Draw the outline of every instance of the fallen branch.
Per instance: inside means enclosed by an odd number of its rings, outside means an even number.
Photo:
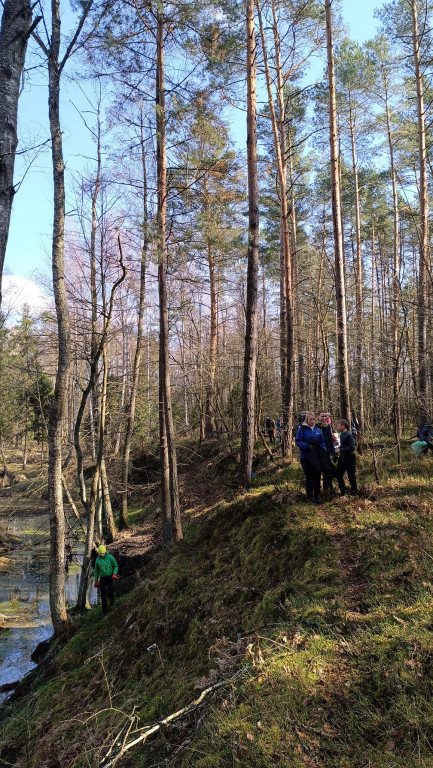
[[[107,763],[102,763],[100,768],[111,768],[123,754],[138,744],[143,742],[166,725],[171,724],[182,717],[189,714],[198,708],[208,694],[233,681],[243,670],[240,670],[233,676],[214,685],[209,687],[202,692],[198,699],[194,701],[182,709],[172,714],[155,724],[141,729],[142,733],[137,737],[128,743],[123,743],[121,748],[115,757]],[[108,757],[112,751],[112,746],[106,754],[104,760]]]

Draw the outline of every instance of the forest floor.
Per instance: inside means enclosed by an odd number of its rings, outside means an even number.
[[[74,633],[66,644],[55,649],[0,711],[0,756],[3,764],[26,768],[73,768],[116,765],[123,768],[160,766],[214,768],[285,766],[289,768],[412,768],[433,765],[433,459],[416,457],[405,447],[402,464],[397,467],[392,446],[385,441],[375,457],[378,478],[374,479],[370,451],[359,459],[360,496],[331,499],[320,506],[307,506],[303,501],[301,471],[297,461],[268,460],[259,450],[254,482],[249,492],[239,494],[236,485],[236,455],[216,443],[202,446],[183,445],[179,453],[184,540],[169,550],[161,546],[157,498],[133,499],[132,529],[121,534],[110,549],[125,558],[146,554],[144,566],[135,572],[131,591],[122,594],[106,620],[98,607],[82,617],[73,617]]]

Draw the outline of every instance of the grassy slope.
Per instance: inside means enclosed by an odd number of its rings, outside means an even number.
[[[155,722],[193,701],[205,686],[238,675],[205,700],[204,706],[132,749],[116,763],[124,768],[163,765],[203,768],[242,766],[325,766],[329,768],[408,768],[433,765],[433,624],[432,609],[433,571],[433,488],[430,482],[431,460],[407,456],[406,471],[390,472],[387,482],[358,499],[337,500],[312,509],[300,501],[300,472],[298,465],[258,468],[255,488],[246,496],[236,498],[220,478],[221,494],[233,500],[221,502],[200,518],[191,508],[185,523],[185,540],[171,552],[159,552],[132,592],[122,598],[108,620],[102,620],[98,608],[82,619],[78,631],[54,661],[51,678],[11,708],[0,730],[1,758],[14,766],[46,768],[105,765],[104,757],[122,727],[122,734]],[[228,485],[235,472],[229,461],[219,462],[217,457],[193,470],[203,483],[223,471]],[[368,485],[368,459],[363,459],[362,481]],[[145,650],[155,642],[157,650]]]

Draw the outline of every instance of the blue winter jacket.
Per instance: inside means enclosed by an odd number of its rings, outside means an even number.
[[[311,439],[318,441],[318,445],[313,447],[319,447],[326,451],[326,446],[323,434],[321,429],[315,425],[312,428],[305,423],[300,425],[297,431],[295,442],[300,451],[300,459],[307,459],[311,446]]]
[[[420,439],[425,441],[428,443],[432,443],[433,441],[433,429],[432,425],[429,424],[429,422],[425,422],[422,426],[419,431],[419,435]]]

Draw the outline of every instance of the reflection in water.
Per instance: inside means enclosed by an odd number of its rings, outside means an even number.
[[[35,666],[30,657],[37,644],[52,635],[52,627],[50,615],[48,586],[49,572],[49,521],[46,515],[38,516],[13,517],[7,530],[21,540],[21,548],[8,554],[6,558],[2,558],[2,567],[0,571],[0,613],[6,617],[6,629],[0,630],[0,685],[20,679]],[[76,600],[80,575],[79,565],[75,562],[70,565],[66,581],[66,603],[72,606]],[[96,590],[91,595],[91,602],[96,602]],[[0,702],[5,699],[7,694],[0,695]],[[75,543],[71,543],[77,553]]]

